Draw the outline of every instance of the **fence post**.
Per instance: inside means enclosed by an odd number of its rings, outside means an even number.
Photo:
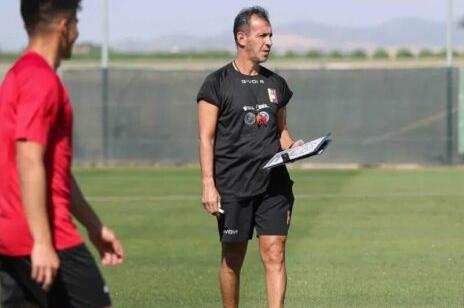
[[[454,116],[454,110],[453,106],[454,96],[453,85],[454,81],[453,67],[449,66],[446,73],[446,107],[447,113],[446,111],[447,116],[446,151],[447,155],[446,156],[446,163],[450,165],[454,164],[454,128],[453,130],[454,124],[453,118]]]

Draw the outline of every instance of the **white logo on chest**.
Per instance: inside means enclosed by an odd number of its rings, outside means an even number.
[[[242,79],[241,82],[243,84],[264,84],[264,80],[260,80],[246,79]]]

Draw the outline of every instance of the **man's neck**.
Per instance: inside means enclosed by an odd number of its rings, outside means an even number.
[[[254,75],[258,75],[260,70],[260,66],[259,63],[257,63],[245,57],[238,55],[237,56],[234,61],[235,67],[239,72],[245,75],[250,75],[250,76]]]
[[[53,40],[48,40],[40,38],[31,38],[27,47],[26,51],[33,52],[38,54],[43,57],[53,70],[57,70],[60,64],[61,60],[59,55],[58,48],[57,44],[52,41]]]

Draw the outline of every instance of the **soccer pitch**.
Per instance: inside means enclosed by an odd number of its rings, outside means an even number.
[[[288,278],[287,307],[464,307],[464,249],[463,245],[464,225],[464,171],[457,169],[436,168],[419,170],[291,170],[296,200],[287,249]],[[201,181],[198,168],[153,169],[133,168],[89,169],[78,168],[75,173],[85,193],[105,222],[117,231],[125,247],[126,263],[119,267],[104,267],[103,271],[111,291],[115,307],[221,307],[218,283],[218,265],[220,253],[215,219],[204,211],[200,202]],[[257,251],[257,240],[253,239],[250,243],[242,274],[241,287],[241,307],[266,307],[263,270]]]

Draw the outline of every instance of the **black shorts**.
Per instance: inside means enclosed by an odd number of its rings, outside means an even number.
[[[1,307],[5,308],[16,307],[21,307],[27,304],[34,304],[40,307],[75,307],[100,308],[110,306],[111,302],[108,289],[96,264],[92,256],[84,244],[58,252],[60,263],[60,267],[53,285],[49,292],[43,291],[40,285],[35,282],[30,278],[31,274],[31,265],[29,257],[13,257],[0,255]]]
[[[281,235],[286,236],[288,233],[294,200],[293,194],[290,189],[288,192],[270,192],[252,198],[239,201],[225,202],[221,202],[221,207],[225,212],[218,217],[218,229],[221,242],[242,242],[253,238],[253,229],[256,228],[257,235]]]

